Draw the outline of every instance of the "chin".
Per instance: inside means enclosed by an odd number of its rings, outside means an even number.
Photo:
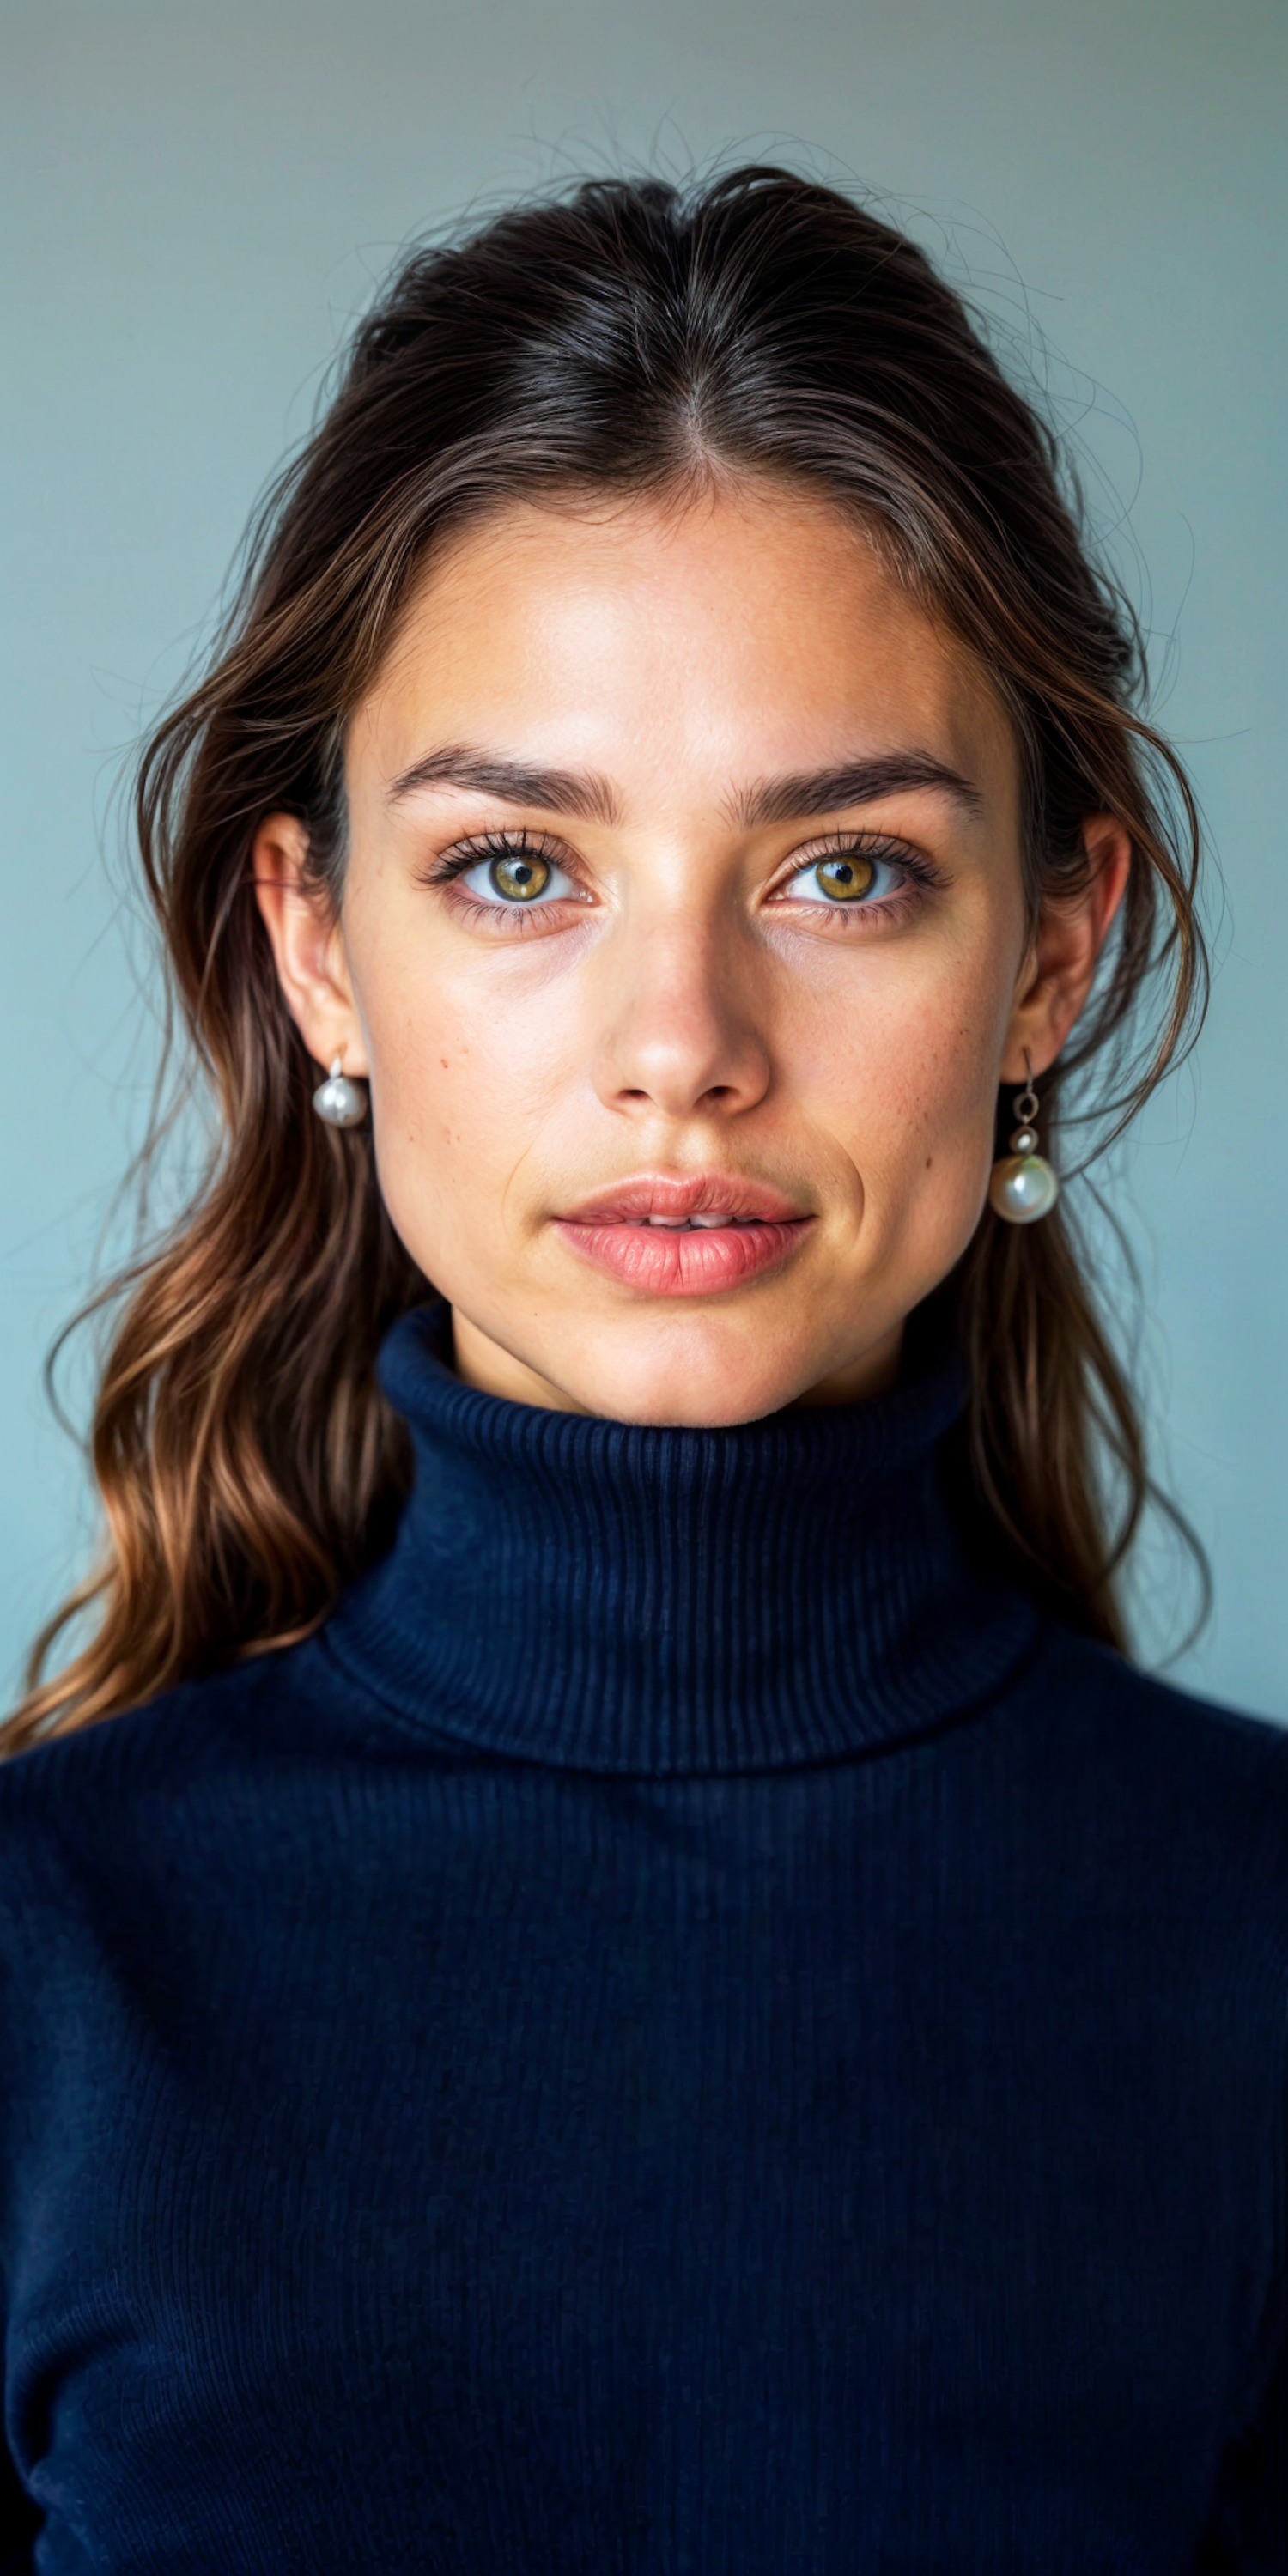
[[[648,1348],[652,1338],[636,1324],[628,1337],[584,1335],[560,1380],[571,1397],[590,1412],[612,1419],[662,1427],[718,1428],[758,1419],[789,1404],[821,1375],[804,1353],[788,1353],[763,1333],[750,1349],[741,1337],[730,1338],[707,1324],[670,1330],[659,1337],[660,1347]]]

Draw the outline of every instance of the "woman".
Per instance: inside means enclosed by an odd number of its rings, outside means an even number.
[[[1080,541],[1051,443],[916,248],[841,196],[768,168],[697,189],[595,182],[406,262],[357,334],[335,401],[260,517],[240,597],[207,674],[143,756],[137,822],[178,996],[221,1113],[217,1159],[183,1219],[129,1278],[93,1432],[109,1538],[98,1571],[38,1643],[3,1765],[5,2566],[46,2570],[825,2571],[1265,2571],[1286,2564],[1284,2101],[1288,1975],[1288,1737],[1134,1667],[1115,1580],[1148,1489],[1135,1408],[1095,1313],[1055,1142],[1061,1091],[1101,1062],[1116,1134],[1177,1053],[1201,992],[1193,807],[1177,762],[1140,713],[1131,628]],[[73,1609],[98,1623],[61,1672],[40,1673]]]

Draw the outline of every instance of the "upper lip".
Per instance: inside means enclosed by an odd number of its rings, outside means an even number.
[[[777,1191],[760,1182],[736,1176],[705,1174],[685,1178],[645,1175],[609,1185],[571,1209],[560,1212],[566,1221],[588,1223],[631,1222],[658,1216],[676,1222],[701,1214],[775,1222],[799,1221],[805,1213]]]

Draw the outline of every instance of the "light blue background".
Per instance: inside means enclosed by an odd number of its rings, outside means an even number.
[[[197,649],[253,494],[308,418],[321,369],[401,241],[456,210],[577,168],[764,155],[873,186],[1007,327],[1044,334],[1052,393],[1131,508],[1117,544],[1157,634],[1166,723],[1187,750],[1220,858],[1209,914],[1219,965],[1200,1049],[1103,1178],[1145,1269],[1147,1312],[1135,1341],[1119,1269],[1114,1308],[1155,1428],[1155,1469],[1194,1520],[1215,1561],[1217,1613],[1199,1649],[1168,1667],[1172,1678],[1263,1714],[1288,1719],[1288,1377],[1284,1358],[1288,1263],[1288,873],[1280,825],[1286,529],[1283,521],[1286,16],[1271,0],[974,0],[967,9],[932,0],[556,0],[553,6],[354,0],[20,2],[4,24],[4,691],[0,1282],[0,1678],[11,1692],[25,1641],[81,1563],[92,1523],[82,1466],[49,1415],[38,1377],[45,1345],[84,1289],[115,1178],[142,1129],[154,1043],[145,924],[125,882],[106,800],[117,760]],[[1184,1633],[1188,1600],[1174,1550],[1157,1527],[1136,1562],[1143,1654],[1156,1664]],[[82,1412],[89,1379],[84,1355],[65,1380]]]

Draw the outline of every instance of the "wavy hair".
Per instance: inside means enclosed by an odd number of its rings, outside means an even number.
[[[123,1711],[182,1679],[304,1637],[390,1537],[411,1473],[407,1435],[373,1374],[385,1328],[431,1288],[393,1232],[378,1189],[369,1127],[336,1133],[309,1112],[315,1068],[284,1003],[252,888],[251,845],[262,816],[286,808],[306,821],[312,878],[338,907],[344,880],[343,738],[440,539],[508,500],[660,492],[713,473],[787,478],[857,517],[891,569],[975,656],[1009,710],[1022,763],[1026,923],[1087,880],[1083,818],[1107,809],[1130,831],[1133,865],[1086,1012],[1044,1087],[1043,1120],[1059,1129],[1062,1093],[1097,1058],[1105,1150],[1198,1032],[1208,969],[1196,902],[1202,840],[1183,766],[1144,713],[1146,667],[1137,621],[1084,534],[1076,482],[1055,433],[1009,379],[969,310],[911,240],[846,195],[772,166],[745,166],[706,182],[587,180],[404,257],[355,332],[315,431],[268,491],[248,533],[238,588],[203,674],[142,748],[133,795],[139,859],[168,960],[167,1062],[177,1027],[220,1112],[209,1164],[179,1218],[87,1302],[56,1342],[100,1308],[116,1309],[88,1441],[105,1517],[99,1560],[34,1641],[21,1702],[0,1732],[4,1752]],[[1017,1229],[985,1209],[969,1247],[927,1305],[949,1317],[971,1366],[956,1463],[989,1544],[1032,1593],[1075,1628],[1129,1654],[1118,1576],[1148,1499],[1159,1501],[1211,1581],[1190,1525],[1149,1478],[1139,1413],[1098,1311],[1065,1193],[1041,1225]],[[52,1674],[45,1670],[68,1621],[93,1613],[89,1640]],[[999,1093],[997,1151],[1004,1152],[1010,1098]]]

